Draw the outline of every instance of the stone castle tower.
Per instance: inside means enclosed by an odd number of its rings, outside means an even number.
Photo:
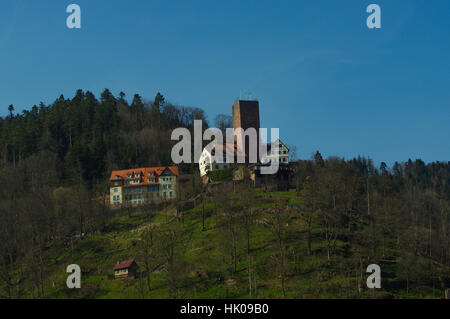
[[[258,143],[257,148],[257,152],[259,152],[260,139],[259,132],[260,126],[259,105],[259,101],[241,100],[237,100],[232,107],[233,125],[235,129],[237,128],[241,128],[245,131],[249,128],[253,128],[256,130]],[[245,145],[245,150],[246,154],[249,154],[249,140],[246,136]]]

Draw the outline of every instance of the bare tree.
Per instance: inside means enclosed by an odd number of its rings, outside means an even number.
[[[214,119],[214,123],[215,127],[219,129],[222,133],[225,138],[226,130],[227,128],[231,128],[233,127],[233,123],[232,116],[223,114],[217,114]]]
[[[143,253],[143,260],[146,278],[147,289],[149,293],[151,290],[151,271],[152,273],[151,264],[151,260],[154,256],[154,246],[153,233],[154,233],[153,229],[150,225],[142,234],[141,239],[141,250]]]
[[[287,234],[289,222],[288,217],[286,212],[278,202],[276,205],[270,212],[268,223],[270,229],[275,239],[276,243],[276,253],[275,253],[277,260],[280,274],[281,286],[283,297],[286,297],[285,280],[286,282],[286,244]]]

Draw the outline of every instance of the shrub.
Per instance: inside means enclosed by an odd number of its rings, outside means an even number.
[[[210,179],[215,182],[228,181],[232,180],[232,169],[230,168],[226,168],[226,169],[211,171],[210,170],[207,174]]]

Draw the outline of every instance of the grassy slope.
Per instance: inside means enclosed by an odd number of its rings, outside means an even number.
[[[143,230],[150,225],[158,226],[174,218],[169,216],[167,211],[160,211],[150,220],[137,212],[130,217],[125,213],[121,213],[109,220],[108,231],[74,243],[73,250],[69,247],[62,249],[49,249],[46,262],[49,267],[49,279],[46,284],[46,296],[52,298],[167,298],[171,297],[167,284],[167,274],[162,268],[151,275],[152,291],[148,293],[143,279],[112,280],[107,277],[113,274],[112,269],[117,260],[137,259],[139,266],[142,255],[139,249],[139,239]],[[215,227],[217,218],[209,212],[206,219],[206,230],[201,230],[201,205],[187,212],[184,222],[186,246],[183,250],[182,255],[187,275],[183,277],[183,288],[179,290],[178,298],[249,298],[246,247],[245,239],[241,238],[239,246],[237,272],[231,281],[227,275],[223,280],[219,280],[220,274],[227,274],[227,258],[219,238],[220,234]],[[296,298],[339,298],[358,297],[356,276],[355,272],[344,275],[340,272],[341,262],[345,262],[341,254],[334,256],[333,266],[327,266],[325,244],[317,227],[313,230],[313,256],[307,256],[304,227],[299,219],[291,218],[293,232],[289,233],[288,246],[296,249],[287,251],[290,255],[288,269],[289,274],[286,283],[287,297]],[[273,255],[275,251],[275,244],[268,229],[262,225],[256,227],[252,234],[251,242],[253,263],[258,261],[256,277],[258,298],[282,298],[279,276],[272,270],[266,270],[265,265],[276,265]],[[285,198],[292,204],[296,204],[295,193],[284,192],[264,193],[260,192],[261,196],[268,198],[269,202],[246,203],[247,193],[230,194],[230,200],[254,207],[262,206],[267,207],[274,205],[274,198]],[[66,266],[73,263],[79,264],[83,272],[82,279],[82,289],[67,289],[65,283],[68,276],[65,272]],[[404,288],[399,284],[397,289],[373,291],[364,290],[359,297],[405,297]],[[397,280],[391,278],[396,264],[388,261],[382,265],[384,283]],[[419,297],[432,296],[432,290],[421,289],[421,294],[411,296]],[[215,204],[207,203],[204,208],[210,212]],[[343,250],[346,244],[338,241],[337,246],[339,250]],[[388,251],[387,260],[391,256],[396,252]],[[296,255],[294,264],[292,254]],[[436,289],[436,295],[442,295]],[[27,297],[34,297],[32,292]],[[248,190],[253,193],[258,190]]]

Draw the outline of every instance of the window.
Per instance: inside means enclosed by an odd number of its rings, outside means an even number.
[[[173,192],[170,192],[170,196],[172,199],[173,195]]]
[[[114,188],[114,192],[117,193],[118,192],[118,188]]]
[[[120,195],[117,195],[117,199],[119,202],[120,198]]]

